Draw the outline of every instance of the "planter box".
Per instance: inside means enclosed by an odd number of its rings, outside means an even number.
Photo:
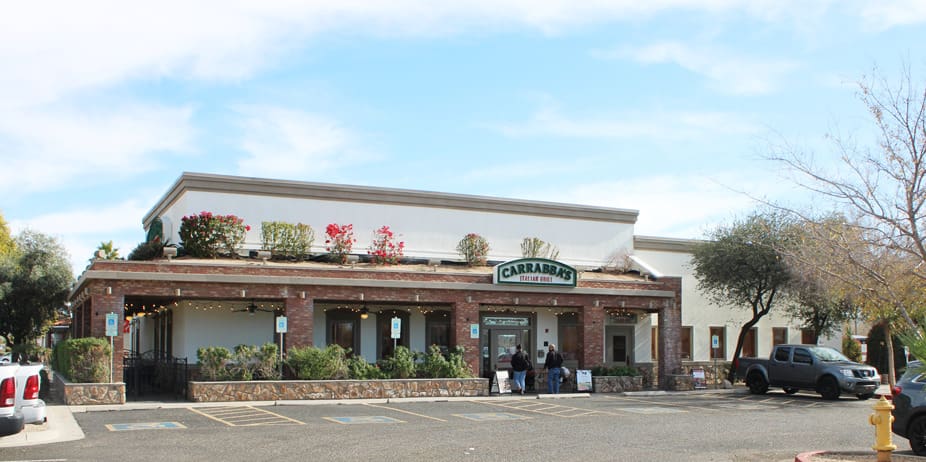
[[[643,388],[643,376],[592,376],[593,391],[596,393],[616,393],[634,391],[641,391]]]
[[[71,383],[58,374],[54,374],[55,387],[57,391],[58,398],[66,405],[89,405],[112,404],[125,404],[126,400],[125,387],[125,383]]]
[[[307,400],[372,399],[422,397],[476,397],[489,395],[489,381],[483,377],[470,379],[418,379],[396,380],[346,380],[312,381],[291,380],[279,381],[235,381],[213,382],[191,381],[189,385],[188,400],[197,402]]]

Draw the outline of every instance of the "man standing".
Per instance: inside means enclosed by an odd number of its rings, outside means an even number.
[[[548,383],[548,393],[557,394],[559,393],[560,385],[560,377],[563,358],[561,354],[556,349],[556,345],[551,343],[545,360],[544,367],[548,371],[548,375],[547,379]]]

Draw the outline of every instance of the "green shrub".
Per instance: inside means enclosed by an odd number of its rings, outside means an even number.
[[[12,350],[14,357],[18,355],[21,361],[24,358],[29,361],[34,363],[37,362],[46,363],[49,359],[50,349],[49,349],[30,342],[28,343],[13,345]]]
[[[315,237],[315,233],[311,226],[301,223],[294,224],[274,221],[270,222],[264,221],[261,226],[262,249],[270,251],[272,256],[302,259],[308,256]]]
[[[614,366],[610,367],[601,365],[590,368],[592,376],[638,376],[642,375],[638,369],[632,366]]]
[[[138,244],[128,255],[128,260],[141,261],[153,260],[162,257],[164,245],[159,241],[153,241],[149,242],[143,242]]]
[[[76,383],[107,383],[110,379],[110,358],[111,348],[108,341],[102,338],[87,337],[87,338],[68,339],[60,342],[55,346],[52,362],[56,371]]]
[[[465,349],[461,346],[457,346],[448,354],[448,363],[447,378],[470,378],[474,377],[474,373],[468,363],[466,363],[463,356]]]
[[[842,338],[842,352],[846,357],[855,362],[861,362],[862,352],[860,343],[852,338],[851,333],[847,331]]]
[[[435,345],[431,345],[428,350],[427,354],[425,354],[423,362],[418,370],[422,376],[428,378],[441,378],[448,376],[450,366],[448,361],[441,351],[439,346]]]
[[[291,348],[287,355],[286,363],[293,371],[297,379],[306,380],[320,380],[343,379],[348,377],[347,355],[348,351],[338,345],[334,344],[322,349],[312,346]]]
[[[279,367],[279,353],[278,346],[273,343],[266,343],[259,348],[255,346],[241,344],[236,346],[233,352],[224,347],[205,347],[197,349],[197,355],[203,380],[212,381],[235,380],[241,381],[260,380],[276,380],[280,378]]]
[[[202,347],[197,349],[197,358],[199,363],[201,376],[204,380],[213,381],[229,380],[230,376],[227,366],[232,357],[231,351],[224,347]]]
[[[409,348],[402,346],[397,346],[392,356],[382,361],[382,369],[387,373],[390,378],[397,379],[406,379],[416,377],[416,355]]]
[[[359,356],[355,355],[347,359],[348,375],[350,379],[359,380],[373,380],[386,378],[385,374],[380,369],[377,365],[368,363],[366,360]]]
[[[487,258],[490,248],[486,239],[476,233],[471,233],[464,236],[458,244],[456,250],[470,266],[481,266],[487,264]]]
[[[887,374],[889,371],[888,349],[886,343],[884,324],[879,324],[872,327],[868,335],[867,343],[868,347],[867,358],[866,362],[870,365],[874,366],[881,374]],[[905,368],[906,364],[902,341],[894,334],[892,340],[893,345],[895,372],[899,373]]]

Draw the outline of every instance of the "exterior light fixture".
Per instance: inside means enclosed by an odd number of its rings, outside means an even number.
[[[360,310],[360,318],[365,320],[366,319],[369,317],[369,312],[367,308],[366,307],[362,307]]]

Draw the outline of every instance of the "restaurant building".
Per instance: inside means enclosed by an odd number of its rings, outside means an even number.
[[[571,368],[623,365],[638,367],[655,387],[664,388],[667,376],[686,372],[691,365],[729,358],[743,316],[730,309],[713,306],[698,292],[688,266],[694,241],[633,235],[638,212],[634,210],[445,193],[190,173],[183,173],[143,219],[147,231],[157,222],[167,245],[182,244],[179,233],[182,218],[204,212],[241,217],[250,228],[236,258],[197,259],[167,256],[150,261],[95,260],[80,277],[71,295],[74,337],[105,335],[107,313],[114,313],[122,330],[114,339],[115,351],[170,361],[180,357],[195,365],[198,347],[283,343],[285,350],[296,346],[340,344],[372,362],[390,355],[397,344],[422,352],[432,344],[444,348],[463,347],[465,360],[480,377],[507,366],[515,345],[520,344],[541,365],[548,345],[556,344]],[[279,259],[262,252],[261,226],[265,221],[309,224],[316,234],[308,258]],[[367,249],[375,230],[387,225],[404,244],[404,258],[396,265],[371,264]],[[760,321],[750,340],[753,354],[767,353],[774,342],[788,341],[800,331],[779,318]],[[351,224],[357,241],[348,262],[330,262],[324,232],[329,224]],[[470,232],[484,237],[489,243],[487,266],[468,266],[456,246]],[[544,256],[525,259],[521,244],[531,237],[551,245]],[[278,316],[286,316],[286,334],[276,334]],[[117,382],[123,375],[117,360],[114,375]]]

